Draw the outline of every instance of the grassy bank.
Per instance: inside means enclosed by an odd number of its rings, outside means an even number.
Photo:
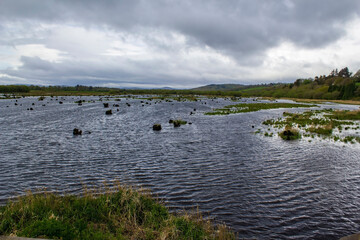
[[[119,186],[111,189],[92,191],[87,191],[81,196],[68,195],[62,196],[52,193],[43,192],[35,194],[30,192],[26,195],[8,203],[6,206],[0,207],[0,235],[13,235],[25,237],[39,237],[57,239],[178,239],[235,239],[235,235],[224,225],[215,225],[208,220],[203,219],[200,213],[192,214],[173,214],[147,191],[136,190]]]

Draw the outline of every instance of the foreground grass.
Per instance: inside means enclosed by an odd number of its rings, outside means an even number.
[[[203,219],[200,213],[192,214],[173,214],[157,200],[152,197],[149,192],[120,187],[109,189],[105,191],[86,191],[83,196],[75,196],[71,195],[61,196],[57,194],[44,192],[33,194],[29,192],[26,196],[20,197],[15,201],[9,202],[6,206],[0,207],[0,235],[12,235],[26,237],[37,237],[57,239],[178,239],[235,239],[235,235],[224,225],[214,225],[208,220]]]
[[[239,103],[241,104],[231,105],[226,106],[223,108],[215,109],[214,111],[205,113],[207,115],[225,115],[238,113],[251,112],[257,111],[265,109],[269,109],[288,108],[311,107],[315,107],[316,105],[303,104],[283,103]]]

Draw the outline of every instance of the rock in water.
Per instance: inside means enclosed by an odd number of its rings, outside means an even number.
[[[74,135],[82,135],[82,130],[75,128],[74,127],[73,134]]]
[[[161,124],[154,124],[153,126],[153,130],[158,131],[160,131],[162,129]]]

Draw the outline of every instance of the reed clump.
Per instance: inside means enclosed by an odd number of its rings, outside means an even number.
[[[235,235],[226,225],[215,225],[210,221],[203,218],[199,212],[195,214],[183,213],[172,213],[157,199],[152,196],[149,191],[118,185],[110,188],[90,190],[86,189],[81,196],[56,194],[44,191],[34,193],[29,192],[15,200],[10,201],[6,206],[0,207],[0,235],[6,235],[55,239],[182,239],[236,239]]]
[[[300,139],[301,137],[301,135],[297,129],[293,128],[290,126],[286,126],[284,130],[281,132],[279,134],[280,137],[285,140],[293,140]]]

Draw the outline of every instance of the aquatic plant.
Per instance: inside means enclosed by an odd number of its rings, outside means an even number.
[[[173,123],[174,127],[180,127],[182,125],[188,124],[186,123],[188,122],[180,119],[176,119],[178,120],[172,120],[172,122],[169,121],[169,123]]]
[[[6,206],[0,207],[0,235],[9,235],[27,237],[35,237],[61,239],[185,239],[236,239],[235,235],[229,228],[222,224],[214,225],[211,221],[204,219],[198,210],[195,214],[185,213],[170,213],[167,207],[145,190],[141,189],[136,190],[118,185],[112,188],[89,190],[85,189],[82,196],[56,194],[43,191],[35,193],[29,192],[25,195],[9,202]]]

